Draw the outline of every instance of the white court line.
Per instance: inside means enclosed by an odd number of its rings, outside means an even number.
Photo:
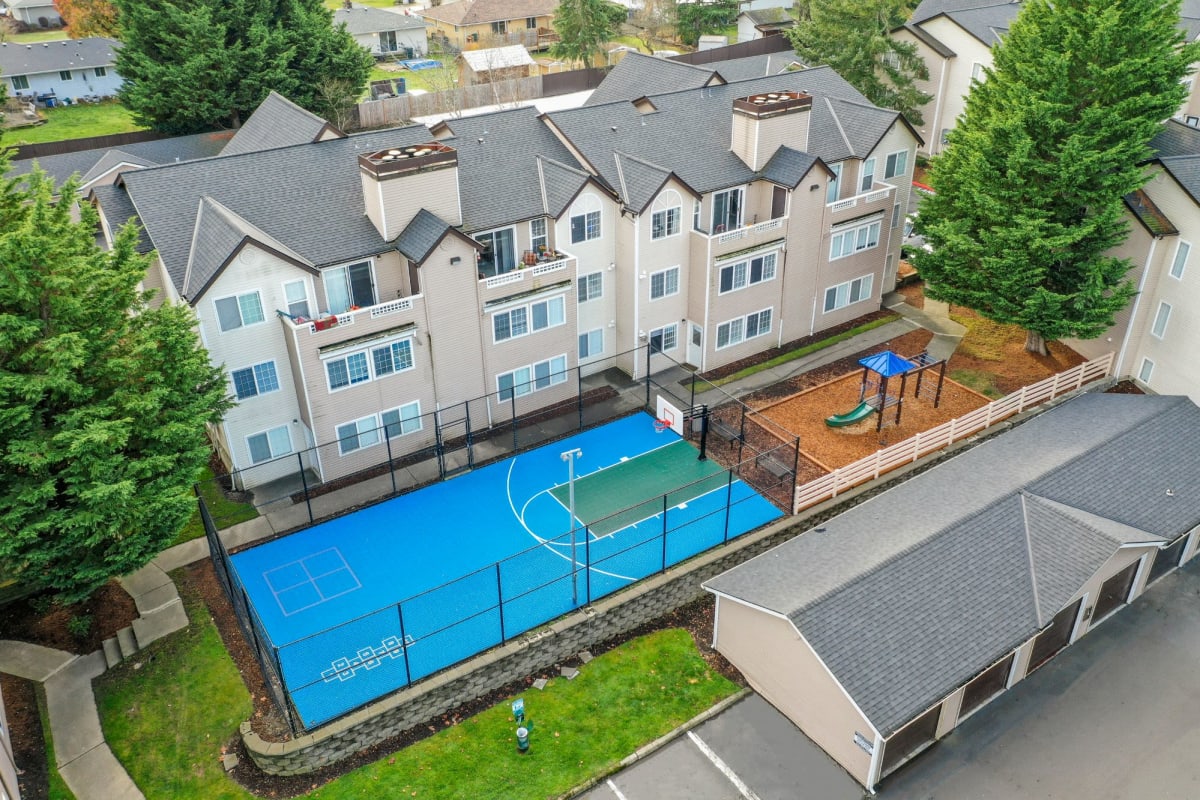
[[[740,778],[711,748],[692,731],[688,731],[687,735],[696,746],[708,759],[735,787],[745,800],[761,800]]]
[[[602,466],[589,472],[577,475],[576,480],[594,475],[608,469],[628,463],[628,462],[657,451],[686,441],[680,437],[675,440],[642,452],[635,456],[631,457],[623,457],[616,462],[607,466]],[[563,487],[568,482],[563,482],[550,487],[551,489]]]
[[[616,796],[617,800],[628,800],[628,798],[619,790],[615,784],[612,779],[608,779],[607,784],[610,789]]]

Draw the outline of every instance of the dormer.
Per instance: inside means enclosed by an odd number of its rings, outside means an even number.
[[[403,231],[422,208],[454,226],[462,225],[457,152],[453,147],[436,141],[428,143],[385,149],[358,157],[366,214],[385,241],[392,241]]]
[[[732,151],[753,170],[761,170],[780,146],[785,145],[802,152],[807,150],[812,97],[806,93],[791,91],[761,93],[734,100],[732,112]]]

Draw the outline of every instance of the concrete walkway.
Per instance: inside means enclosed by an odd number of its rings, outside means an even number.
[[[201,537],[166,550],[144,568],[120,580],[135,601],[139,614],[115,655],[111,648],[81,656],[22,642],[0,641],[0,671],[44,684],[59,773],[78,800],[145,800],[104,740],[90,682],[111,666],[157,639],[186,627],[188,619],[169,572],[209,556],[207,540]],[[950,357],[966,329],[949,320],[945,307],[927,300],[924,312],[907,305],[902,296],[893,293],[884,297],[885,306],[903,317],[811,354],[722,385],[722,389],[736,398],[890,340],[922,327],[935,332],[929,350],[937,359]],[[308,509],[303,503],[276,507],[259,517],[221,531],[227,547],[238,547],[308,523]],[[391,493],[391,478],[386,474],[312,499],[312,512],[318,518],[376,500]],[[428,464],[409,467],[413,480],[436,478]]]

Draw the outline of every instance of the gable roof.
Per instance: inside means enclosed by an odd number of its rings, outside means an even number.
[[[759,29],[780,30],[793,27],[797,23],[785,7],[771,7],[758,10],[745,10],[740,13],[738,17],[745,16],[750,23]]]
[[[1156,155],[1154,159],[1196,203],[1200,205],[1200,130],[1172,118],[1165,123],[1150,144]]]
[[[477,249],[482,250],[484,246],[463,234],[435,214],[422,208],[396,240],[396,249],[412,262],[419,264],[423,262],[440,242],[448,235],[458,236]]]
[[[28,44],[8,42],[0,43],[0,73],[6,78],[67,70],[101,67],[111,68],[115,61],[116,52],[122,44],[112,38],[92,37]]]
[[[223,131],[168,138],[121,145],[120,149],[98,148],[16,161],[12,162],[10,176],[28,173],[36,163],[59,184],[76,172],[84,178],[83,188],[87,188],[88,182],[102,176],[113,166],[127,159],[126,163],[137,166],[159,165],[209,157],[219,154],[233,136],[233,132]]]
[[[553,15],[558,5],[558,0],[457,0],[459,1],[430,7],[421,12],[423,17],[454,25],[463,26],[486,24],[497,21],[503,21]]]
[[[814,156],[791,148],[785,145],[779,148],[764,167],[762,171],[763,178],[779,185],[794,189],[820,160]]]
[[[888,735],[1044,627],[1097,569],[1124,545],[1154,546],[1177,538],[1200,522],[1200,410],[1185,397],[1084,394],[849,510],[818,527],[705,583],[707,589],[789,617],[881,734]]]
[[[396,13],[380,8],[363,6],[355,6],[351,8],[338,8],[333,13],[333,26],[345,24],[348,32],[354,35],[363,35],[388,31],[419,29],[424,29],[427,25],[421,16]]]
[[[221,155],[233,155],[313,142],[318,140],[326,131],[333,131],[341,136],[346,135],[315,114],[306,110],[274,91],[270,91],[268,95],[236,132],[223,151]]]
[[[635,52],[629,52],[608,74],[585,102],[584,106],[595,106],[622,100],[632,100],[646,95],[648,90],[659,94],[701,87],[725,82],[724,78],[714,69],[646,55]]]
[[[88,194],[89,199],[96,203],[105,217],[109,225],[114,231],[127,223],[132,221],[140,230],[142,226],[137,216],[136,211],[126,192],[116,186],[109,184],[104,184],[92,188]],[[135,246],[138,253],[143,254],[150,253],[154,248],[147,235],[140,235]]]
[[[719,70],[719,74],[729,83],[782,73],[796,67],[802,68],[806,66],[794,51],[786,51],[714,62],[707,66]]]
[[[482,72],[519,66],[527,66],[535,64],[527,49],[522,44],[462,52],[461,57],[473,72]]]

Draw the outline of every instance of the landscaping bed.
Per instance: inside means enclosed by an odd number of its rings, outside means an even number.
[[[103,640],[115,636],[119,629],[129,626],[137,615],[136,604],[115,579],[111,580],[86,600],[69,606],[54,604],[49,593],[41,593],[25,597],[0,607],[0,639],[11,639],[33,643],[82,655],[101,649]]]

